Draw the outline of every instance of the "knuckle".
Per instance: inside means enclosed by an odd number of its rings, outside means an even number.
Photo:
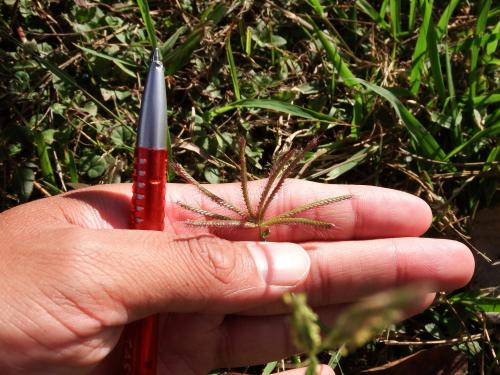
[[[223,284],[229,284],[236,273],[238,266],[238,254],[234,249],[230,242],[214,238],[196,238],[188,240],[188,246],[193,263],[203,274],[212,279],[211,281],[216,281]]]

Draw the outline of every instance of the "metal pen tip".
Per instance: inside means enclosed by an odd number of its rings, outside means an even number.
[[[161,63],[160,53],[159,48],[154,48],[153,50],[151,62],[154,63],[156,62]]]

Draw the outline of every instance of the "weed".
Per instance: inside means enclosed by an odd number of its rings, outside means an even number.
[[[258,207],[253,207],[249,197],[247,165],[245,156],[246,142],[244,138],[240,138],[239,147],[241,189],[246,207],[246,211],[211,192],[187,173],[179,163],[175,163],[175,169],[178,175],[187,182],[195,186],[202,193],[217,204],[237,214],[240,218],[236,219],[198,208],[183,202],[176,203],[183,208],[205,216],[212,220],[189,220],[185,223],[193,226],[216,227],[227,227],[258,228],[260,240],[266,240],[270,233],[270,227],[274,225],[308,225],[327,229],[335,227],[333,223],[296,216],[301,213],[320,207],[351,198],[351,195],[344,195],[322,199],[308,203],[271,217],[266,217],[266,212],[271,202],[283,186],[286,178],[290,177],[305,153],[313,148],[317,143],[317,138],[312,139],[303,149],[292,149],[279,157],[273,165],[260,196]]]

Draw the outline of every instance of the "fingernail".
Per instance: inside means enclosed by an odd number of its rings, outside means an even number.
[[[310,259],[306,251],[299,245],[292,243],[252,242],[247,244],[249,250],[261,275],[268,285],[277,286],[295,286],[306,278],[310,268]]]

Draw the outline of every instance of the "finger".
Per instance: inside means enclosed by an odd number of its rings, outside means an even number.
[[[288,180],[280,192],[269,206],[266,217],[271,217],[296,207],[322,199],[350,194],[353,198],[303,212],[299,216],[335,224],[335,229],[328,229],[306,226],[276,225],[271,228],[271,234],[268,239],[272,241],[283,241],[298,242],[319,239],[352,239],[388,237],[419,236],[427,230],[431,220],[431,213],[427,204],[418,198],[409,194],[393,190],[368,186],[358,186],[328,185],[299,180]],[[210,211],[227,214],[227,210],[219,207],[208,198],[189,187],[176,185],[170,189],[169,199],[172,205],[177,201],[182,201]],[[211,185],[210,189],[239,207],[245,207],[239,184],[227,184],[223,185]],[[167,213],[172,223],[178,231],[193,231],[192,227],[187,227],[182,222],[202,217],[189,211],[171,209]],[[256,230],[231,230],[218,228],[211,231],[228,239],[256,239]],[[249,190],[254,193],[252,199],[254,206],[259,202],[258,194],[263,188],[264,180],[251,182]]]
[[[436,291],[457,289],[467,284],[472,277],[474,269],[474,259],[469,249],[461,243],[449,240],[420,238],[387,239],[330,243],[324,242],[308,243],[301,245],[308,251],[311,258],[311,270],[307,279],[301,288],[308,293],[309,302],[314,306],[351,302],[376,292],[416,282],[427,282],[433,285]],[[280,302],[245,312],[249,314],[276,314],[285,311],[285,306]]]
[[[430,224],[432,216],[430,209],[424,201],[415,196],[399,191],[370,186],[340,185],[330,185],[298,180],[288,180],[270,205],[265,217],[274,216],[301,205],[329,197],[351,194],[352,199],[309,210],[299,215],[305,217],[328,222],[336,225],[332,230],[307,226],[275,225],[271,229],[270,241],[282,241],[299,242],[315,240],[370,239],[368,238],[419,236],[425,232]],[[59,198],[59,205],[65,216],[71,223],[89,228],[100,228],[105,227],[124,228],[128,226],[128,213],[131,190],[131,186],[126,184],[95,187],[72,192]],[[227,228],[218,229],[196,228],[185,224],[186,220],[203,219],[203,216],[181,208],[176,202],[180,201],[207,210],[216,212],[237,218],[237,215],[219,206],[201,193],[192,185],[170,183],[167,187],[167,203],[166,208],[167,230],[172,230],[178,233],[205,233],[210,232],[227,239],[248,240],[255,240],[259,238],[256,230]],[[233,183],[207,186],[214,192],[241,208],[246,209],[239,184]],[[254,206],[258,205],[259,195],[266,180],[250,182],[249,188],[252,202]]]
[[[51,272],[57,280],[50,281],[58,287],[64,284],[69,289],[60,292],[65,296],[79,295],[74,302],[83,310],[93,312],[96,307],[107,306],[106,312],[115,311],[113,318],[105,325],[118,325],[159,311],[184,312],[232,312],[264,303],[279,300],[283,293],[292,289],[306,278],[310,267],[310,261],[307,253],[300,245],[285,243],[234,243],[211,236],[170,236],[164,233],[152,231],[118,230],[92,230],[72,228],[50,232],[53,244],[43,243],[45,262],[51,263]]]
[[[225,318],[214,340],[214,353],[207,353],[207,356],[214,355],[215,359],[211,367],[237,367],[268,362],[301,352],[294,344],[290,334],[289,315],[281,315],[257,317],[245,317],[232,315]],[[168,324],[163,325],[160,334],[160,356],[168,356],[172,350],[188,350],[192,344],[189,331],[176,329],[173,328],[186,326],[186,316],[182,314],[168,316]],[[334,327],[337,318],[349,305],[338,305],[318,308],[314,310],[319,316],[319,320],[327,327]],[[429,294],[420,298],[416,298],[412,305],[407,307],[403,313],[403,317],[408,317],[420,312],[429,306],[434,298],[434,294]],[[198,324],[191,319],[189,329],[202,331],[204,327],[204,319],[200,319]]]

